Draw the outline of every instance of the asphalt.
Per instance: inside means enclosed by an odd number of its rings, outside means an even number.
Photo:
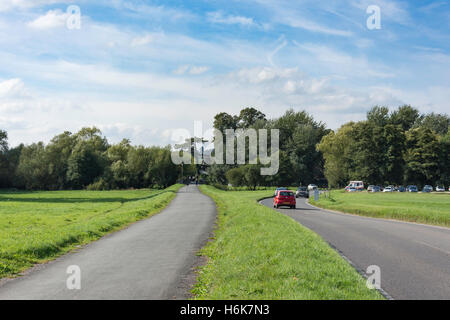
[[[289,216],[303,225],[317,233],[343,256],[350,260],[353,265],[361,272],[365,272],[369,266],[376,265],[380,267],[381,273],[381,286],[392,298],[401,300],[406,299],[416,300],[441,299],[450,299],[450,228],[445,228],[383,219],[379,219],[333,212],[316,208],[307,204],[305,199],[299,198],[297,202],[296,210],[282,208],[277,211]],[[272,208],[272,199],[262,200],[262,204]]]
[[[181,189],[173,201],[159,214],[131,225],[125,229],[109,235],[77,251],[66,255],[52,262],[38,266],[24,276],[4,282],[0,287],[0,299],[24,299],[28,300],[41,299],[47,300],[60,299],[68,300],[115,299],[139,300],[150,299],[184,299],[189,297],[189,288],[195,278],[193,269],[200,261],[196,253],[207,241],[212,231],[216,216],[215,204],[210,198],[202,194],[194,184]],[[79,266],[81,273],[81,289],[68,290],[66,282],[70,275],[67,272],[67,268],[74,265]]]

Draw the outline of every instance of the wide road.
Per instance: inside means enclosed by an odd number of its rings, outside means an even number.
[[[136,223],[125,229],[105,237],[73,253],[68,254],[50,263],[39,266],[24,276],[4,282],[0,287],[0,299],[164,299],[188,299],[189,286],[194,280],[192,269],[199,262],[196,253],[207,241],[212,230],[216,215],[215,204],[210,198],[202,194],[195,185],[191,185],[181,189],[174,200],[159,214]],[[81,273],[81,289],[68,290],[66,282],[70,275],[66,273],[68,266],[79,266]]]
[[[391,220],[380,219],[344,214],[318,209],[307,204],[305,199],[298,198],[296,210],[280,208],[278,211],[289,216],[308,228],[316,232],[333,247],[352,262],[359,271],[365,272],[368,266],[375,265],[379,266],[381,270],[381,286],[393,299],[450,299],[450,229]],[[263,205],[273,208],[272,199],[262,200]]]

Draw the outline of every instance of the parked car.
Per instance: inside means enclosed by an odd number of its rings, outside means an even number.
[[[417,186],[413,185],[409,185],[407,188],[407,192],[418,192],[418,190]]]
[[[445,187],[441,186],[436,186],[436,192],[445,192]]]
[[[382,189],[378,186],[373,186],[370,192],[377,193],[375,192],[380,192],[381,190]]]
[[[309,198],[309,193],[307,189],[307,187],[298,187],[298,188],[295,195],[296,195],[296,198],[302,197],[307,198]]]
[[[317,185],[313,184],[309,184],[308,187],[308,191],[309,191],[313,190],[318,189]]]
[[[406,190],[404,186],[399,186],[395,189],[398,189],[395,191],[400,192],[405,192]]]
[[[275,190],[275,194],[273,195],[277,196],[278,191],[284,190],[288,190],[288,189],[284,187],[280,187]]]
[[[293,192],[288,190],[280,190],[276,196],[273,201],[273,204],[274,208],[278,208],[282,206],[287,206],[291,208],[291,209],[295,209],[296,207],[296,200],[295,196]]]
[[[433,191],[433,187],[429,185],[425,185],[423,189],[422,190],[423,193],[428,193]]]
[[[394,188],[390,186],[389,186],[385,188],[384,188],[383,192],[394,192]]]
[[[373,185],[369,185],[367,189],[368,192],[372,192],[373,187],[376,187]]]
[[[346,191],[349,192],[357,192],[358,190],[354,187],[350,187],[350,186],[346,188]]]
[[[364,185],[363,181],[350,181],[349,186],[348,184],[348,188],[354,187],[353,188],[357,189],[357,191],[363,191],[364,189]]]

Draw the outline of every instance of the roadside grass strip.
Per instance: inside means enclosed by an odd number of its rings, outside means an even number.
[[[330,198],[321,197],[317,203],[311,199],[311,204],[323,208],[348,213],[378,218],[385,218],[439,226],[450,227],[450,194],[428,193],[370,193],[364,192],[346,193],[342,190],[330,191]]]
[[[257,203],[258,199],[273,195],[273,191],[222,191],[210,186],[201,186],[201,191],[213,198],[218,208],[218,223],[214,237],[199,253],[207,257],[207,263],[198,270],[198,282],[192,291],[195,299],[260,299],[264,300],[293,299],[299,300],[308,299],[385,299],[378,291],[368,289],[364,278],[319,236],[285,215]]]
[[[163,190],[89,191],[57,191],[35,192],[0,192],[0,278],[13,276],[38,263],[42,263],[55,258],[73,249],[98,239],[107,234],[120,229],[134,222],[151,216],[159,212],[166,207],[175,196],[178,190],[183,185],[175,185]]]

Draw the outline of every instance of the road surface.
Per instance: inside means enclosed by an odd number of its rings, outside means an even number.
[[[206,242],[212,230],[216,215],[215,204],[210,198],[202,194],[195,185],[191,185],[181,189],[174,200],[159,214],[136,223],[125,229],[105,237],[73,253],[68,254],[50,263],[39,266],[25,276],[4,282],[0,287],[0,299],[107,299],[183,299],[188,298],[189,285],[193,280],[192,267],[199,262],[196,253]],[[68,266],[79,266],[81,273],[81,289],[68,290],[66,282],[70,275],[66,273]]]
[[[280,208],[278,211],[291,217],[306,227],[316,232],[333,247],[346,257],[361,271],[366,271],[368,266],[375,265],[379,266],[381,270],[381,286],[393,299],[450,299],[450,229],[404,222],[343,214],[319,209],[309,206],[304,199],[298,198],[296,210]],[[273,208],[272,199],[262,200],[262,204]]]

